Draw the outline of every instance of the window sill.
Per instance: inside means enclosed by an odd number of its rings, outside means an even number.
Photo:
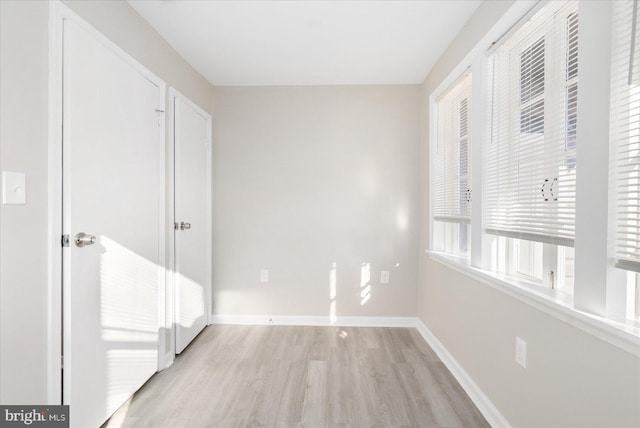
[[[546,313],[600,339],[634,355],[640,357],[640,328],[631,322],[616,321],[594,315],[575,309],[571,297],[523,281],[519,281],[470,266],[468,260],[429,250],[425,250],[430,259],[473,278],[520,301]]]

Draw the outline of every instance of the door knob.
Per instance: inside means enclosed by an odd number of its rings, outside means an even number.
[[[191,228],[191,224],[187,222],[181,222],[179,228],[180,226],[180,230],[187,230]]]
[[[87,245],[92,245],[96,242],[96,238],[95,236],[86,234],[82,232],[81,232],[74,236],[74,241],[77,247],[83,247]]]

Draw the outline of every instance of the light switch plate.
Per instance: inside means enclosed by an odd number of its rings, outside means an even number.
[[[3,189],[3,204],[26,204],[26,175],[22,173],[4,171],[2,175]]]
[[[260,272],[260,282],[265,283],[267,283],[269,280],[269,273],[268,269],[262,269]]]
[[[381,271],[380,278],[380,283],[383,284],[388,284],[389,282],[389,271]]]

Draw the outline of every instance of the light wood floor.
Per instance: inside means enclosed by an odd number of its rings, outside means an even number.
[[[205,329],[169,369],[155,375],[107,422],[106,427],[284,427],[485,427],[489,425],[454,378],[414,328],[354,328],[275,326],[236,326],[214,325]]]

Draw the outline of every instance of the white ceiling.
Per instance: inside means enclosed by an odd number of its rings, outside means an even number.
[[[197,70],[213,84],[218,86],[364,84],[416,84],[422,82],[436,61],[480,4],[482,0],[368,1],[269,1],[129,0],[131,5]]]

